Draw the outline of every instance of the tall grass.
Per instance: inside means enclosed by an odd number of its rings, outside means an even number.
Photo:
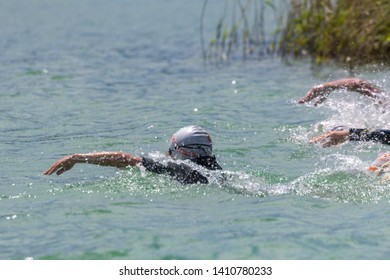
[[[327,60],[333,60],[350,65],[354,65],[383,62],[388,63],[390,60],[390,0],[292,0],[286,26],[280,43],[280,47],[283,55],[286,56],[291,54],[295,56],[311,55],[316,63],[320,63]]]
[[[215,32],[211,37],[208,42],[204,39],[203,26],[203,21],[207,10],[208,0],[204,0],[202,11],[200,28],[201,32],[201,40],[203,56],[206,61],[214,63],[218,63],[230,60],[233,58],[241,57],[244,59],[253,58],[260,59],[266,55],[273,54],[278,51],[279,39],[283,31],[282,27],[287,14],[287,10],[283,8],[277,8],[273,0],[248,0],[244,1],[238,0],[226,0],[220,5],[223,6],[222,13],[216,24]],[[273,17],[272,23],[272,27],[267,26],[266,22],[270,22],[265,17]],[[273,32],[267,32],[270,28]],[[287,0],[278,0],[284,2]]]
[[[352,66],[369,63],[390,63],[390,0],[245,0],[225,0],[223,12],[216,25],[215,33],[207,44],[203,36],[203,28],[201,24],[201,35],[204,59],[214,62],[226,61],[241,54],[242,58],[246,59],[251,57],[260,58],[266,55],[278,53],[284,58],[310,56],[316,64],[331,60]],[[273,22],[272,27],[266,25],[265,16],[273,15]],[[207,8],[207,0],[204,0],[201,23]]]

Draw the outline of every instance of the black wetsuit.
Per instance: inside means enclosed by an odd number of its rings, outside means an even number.
[[[207,177],[200,173],[200,172],[184,162],[169,161],[165,164],[156,161],[151,158],[146,157],[142,157],[142,165],[149,171],[159,174],[163,174],[168,175],[172,177],[178,181],[184,184],[193,184],[197,183],[206,184],[210,182]],[[220,170],[222,169],[214,157],[202,157],[194,161],[197,164],[209,170]]]
[[[370,131],[366,129],[349,128],[349,140],[352,141],[372,141],[379,142],[383,144],[390,145],[390,130],[378,130]]]

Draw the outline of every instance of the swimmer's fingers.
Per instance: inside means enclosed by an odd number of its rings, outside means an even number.
[[[324,134],[314,138],[310,140],[310,143],[320,143],[324,148],[329,147],[333,145],[337,145],[342,143],[346,141],[348,138],[348,130],[343,130],[341,131],[330,131]]]
[[[315,95],[312,90],[309,90],[304,96],[299,99],[298,103],[301,104],[308,102],[315,98]]]
[[[382,163],[381,168],[386,168],[390,166],[390,162],[387,162],[383,164]]]
[[[378,95],[377,94],[382,92],[382,90],[378,87],[369,82],[361,80],[360,80],[358,84],[358,89],[364,93],[366,95],[373,98],[378,97]]]
[[[50,175],[56,172],[57,172],[57,176],[58,175],[64,172],[60,172],[60,171],[62,168],[54,167],[53,167],[49,169],[42,173],[45,175]],[[58,172],[57,169],[57,168],[58,168]]]
[[[42,173],[45,175],[50,175],[57,171],[58,168],[60,168],[56,165],[58,164],[55,164],[52,166],[47,170]]]
[[[42,173],[45,175],[50,175],[56,172],[57,175],[59,175],[69,170],[74,166],[75,162],[74,162],[72,157],[69,156],[59,160],[52,165],[49,169]]]
[[[315,106],[321,103],[326,100],[327,94],[328,96],[330,92],[324,85],[320,84],[322,85],[317,85],[310,89],[298,102],[300,104],[306,103],[314,99],[319,98],[314,104]]]
[[[313,137],[315,138],[310,139],[309,143],[311,144],[315,144],[319,142],[321,142],[325,139],[324,135],[320,135],[322,136]]]
[[[316,106],[322,103],[327,99],[326,96],[323,96],[319,98],[315,101],[314,106]]]
[[[312,138],[310,141],[311,144],[321,144],[322,147],[326,148],[331,146],[334,145],[332,138],[330,138],[330,134],[329,133],[325,133],[325,134]]]
[[[308,142],[312,144],[319,143],[323,142],[328,136],[329,138],[329,133],[326,133],[324,134],[313,138]]]

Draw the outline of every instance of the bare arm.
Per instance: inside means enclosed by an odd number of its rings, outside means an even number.
[[[324,134],[314,138],[309,142],[314,143],[321,143],[323,147],[328,147],[332,145],[337,145],[342,143],[348,140],[351,141],[369,141],[378,142],[385,145],[390,145],[390,129],[381,129],[373,130],[358,128],[346,128],[341,126],[333,129],[329,131]]]
[[[351,78],[347,79],[343,79],[325,83],[313,87],[297,102],[301,104],[305,103],[314,99],[319,98],[316,102],[315,105],[322,103],[331,92],[335,90],[340,90],[355,91],[363,95],[368,97],[375,98],[379,96],[382,92],[379,88],[367,81],[355,78]]]
[[[142,161],[140,157],[136,157],[130,154],[121,152],[98,152],[94,153],[80,154],[75,154],[67,156],[61,159],[56,162],[47,170],[42,174],[46,175],[50,175],[56,172],[57,176],[69,170],[77,163],[85,163],[103,166],[110,166],[119,168],[123,168],[129,166],[134,166]]]
[[[326,132],[326,133],[314,138],[309,142],[312,143],[319,143],[324,147],[329,147],[333,145],[337,145],[342,143],[348,140],[349,134],[349,130],[347,129],[343,129],[345,130],[337,131],[330,131]]]

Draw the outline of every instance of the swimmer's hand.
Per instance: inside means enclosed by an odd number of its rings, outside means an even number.
[[[69,155],[71,156],[67,156],[55,162],[49,169],[42,173],[45,175],[50,175],[56,172],[57,175],[59,175],[71,169],[77,162],[76,158],[75,160],[75,155]]]
[[[387,181],[390,179],[390,174],[387,169],[389,168],[390,164],[390,153],[388,152],[379,156],[367,169],[368,173],[374,176],[384,175],[381,179]]]
[[[325,149],[325,147],[329,147],[333,145],[338,145],[348,140],[349,132],[348,128],[340,131],[329,131],[322,135],[316,137],[310,140],[310,143],[320,143]]]
[[[326,97],[330,94],[333,89],[328,86],[330,85],[325,84],[321,84],[313,87],[297,102],[300,104],[306,103],[314,99],[318,98],[314,104],[314,106],[316,106],[326,100]]]

